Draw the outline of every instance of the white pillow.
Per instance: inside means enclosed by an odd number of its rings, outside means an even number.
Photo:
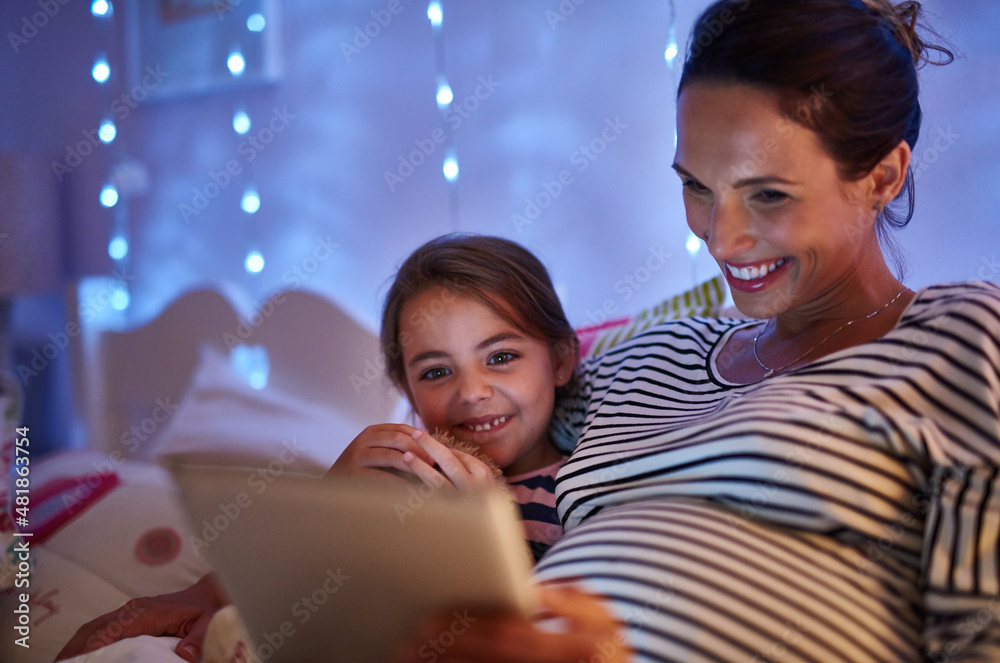
[[[270,386],[255,390],[244,377],[238,374],[227,357],[211,346],[201,348],[199,366],[186,393],[171,416],[162,433],[142,455],[147,459],[266,468],[273,473],[288,471],[310,474],[324,474],[348,444],[371,422],[354,420],[349,414],[336,410],[336,403],[329,406],[307,401]]]

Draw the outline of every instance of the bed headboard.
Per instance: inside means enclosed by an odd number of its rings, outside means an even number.
[[[381,374],[372,380],[371,367],[379,363],[379,338],[326,298],[305,290],[292,290],[276,294],[248,315],[241,315],[226,296],[215,290],[199,289],[186,292],[145,325],[133,329],[113,330],[88,329],[82,322],[78,343],[80,361],[76,364],[76,394],[86,425],[89,446],[109,452],[118,451],[129,457],[121,441],[135,425],[147,436],[156,436],[163,403],[178,404],[184,396],[200,363],[204,347],[214,348],[219,354],[228,355],[237,347],[264,349],[269,360],[268,388],[296,398],[344,412],[360,426],[387,421],[400,396]]]

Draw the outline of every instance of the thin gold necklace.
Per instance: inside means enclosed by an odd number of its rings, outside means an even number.
[[[771,368],[765,365],[760,359],[758,353],[758,341],[759,337],[766,329],[771,319],[766,320],[762,327],[754,337],[752,347],[754,359],[765,372],[764,379],[766,379],[777,373],[782,371],[798,362],[843,330],[856,322],[869,319],[877,315],[889,307],[900,298],[907,289],[903,288],[899,293],[878,309],[863,317],[851,320],[845,323],[794,359],[777,368]]]

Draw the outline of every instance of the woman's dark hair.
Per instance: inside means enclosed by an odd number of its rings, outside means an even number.
[[[384,303],[381,331],[381,344],[388,376],[401,389],[406,383],[402,352],[405,339],[400,339],[400,314],[405,302],[429,289],[442,288],[451,293],[472,299],[484,305],[525,334],[547,342],[553,350],[568,353],[566,357],[571,365],[576,361],[578,342],[575,332],[566,317],[546,269],[532,253],[514,242],[497,237],[468,234],[449,234],[431,240],[412,253],[399,268]]]
[[[776,92],[780,108],[789,119],[816,132],[823,146],[839,166],[841,177],[848,182],[865,176],[904,139],[913,150],[919,137],[921,119],[917,67],[924,63],[947,64],[955,58],[950,49],[924,41],[918,34],[921,5],[911,0],[894,5],[888,0],[719,0],[706,9],[694,25],[677,94],[689,83],[697,81],[750,84]],[[879,213],[878,236],[899,261],[885,227],[900,228],[907,226],[913,214],[913,174],[911,168],[895,205]]]

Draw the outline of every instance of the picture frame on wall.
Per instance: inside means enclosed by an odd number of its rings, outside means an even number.
[[[128,6],[127,35],[127,79],[129,87],[143,86],[151,102],[222,92],[277,82],[282,77],[280,0],[132,0]],[[151,77],[157,82],[154,86],[143,83]]]

